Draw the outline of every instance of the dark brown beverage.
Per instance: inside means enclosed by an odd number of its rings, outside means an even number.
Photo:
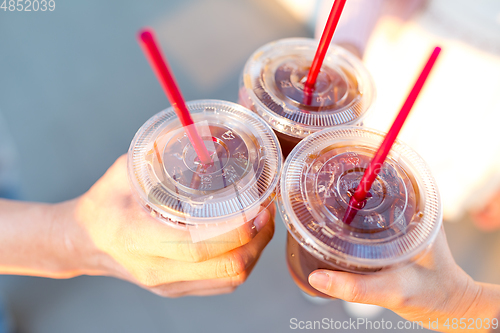
[[[296,284],[306,293],[311,296],[324,297],[329,297],[329,296],[311,287],[308,281],[309,274],[315,270],[322,269],[337,270],[337,268],[327,263],[320,260],[313,256],[300,245],[293,237],[290,233],[287,233],[287,245],[286,249],[287,259],[287,266],[291,276]]]
[[[302,139],[294,137],[278,132],[275,129],[275,134],[276,134],[281,146],[282,152],[285,158],[288,156],[293,149]]]
[[[374,98],[374,88],[372,79],[358,58],[339,46],[331,45],[316,82],[314,91],[310,94],[304,94],[304,86],[317,46],[317,41],[306,39],[285,39],[262,46],[249,59],[244,69],[240,86],[239,103],[259,114],[275,130],[282,146],[285,158],[296,144],[305,137],[324,128],[342,125],[360,125]]]
[[[405,184],[397,179],[398,175],[406,178],[407,174],[397,175],[396,170],[386,167],[375,182],[367,196],[365,210],[374,212],[367,215],[365,211],[360,211],[352,223],[342,225],[348,232],[367,233],[370,239],[383,238],[400,233],[408,227],[408,222],[418,211],[418,192],[415,192],[415,182],[408,177],[409,182]],[[334,191],[329,198],[323,198],[322,202],[332,214],[341,220],[345,213],[350,197],[354,192],[371,159],[371,155],[363,155],[358,152],[354,153],[352,147],[336,147],[332,146],[322,151],[323,158],[327,159],[334,154],[339,154],[329,160],[329,164],[324,165],[328,172],[318,176],[320,186],[325,186],[325,191],[330,191],[325,184],[332,184],[336,181],[340,182],[340,188]],[[311,287],[308,282],[309,274],[318,269],[340,270],[349,269],[341,264],[318,259],[297,242],[289,232],[287,238],[287,261],[291,276],[299,287],[305,292],[312,296],[329,297]],[[380,270],[379,268],[369,269],[349,267],[359,273],[368,273]],[[404,210],[404,219],[397,213]],[[356,151],[364,151],[359,148],[355,148]],[[414,221],[418,221],[418,217]]]
[[[421,158],[407,147],[398,143],[393,149],[368,193],[364,207],[358,211],[351,223],[347,224],[342,221],[350,200],[383,137],[382,133],[357,127],[345,127],[337,129],[324,130],[310,136],[301,142],[285,164],[280,186],[281,190],[280,211],[288,230],[287,245],[287,264],[293,279],[302,290],[312,296],[327,297],[311,287],[308,282],[308,275],[316,269],[338,270],[366,274],[397,267],[415,260],[427,247],[437,233],[442,219],[440,203],[434,181]]]
[[[254,113],[238,104],[215,100],[201,100],[186,103],[192,117],[197,130],[211,156],[212,163],[202,165],[185,130],[172,107],[155,115],[144,124],[136,134],[130,146],[128,157],[129,177],[134,194],[141,205],[156,219],[174,228],[182,229],[190,235],[192,243],[202,242],[229,232],[247,223],[251,232],[256,232],[251,221],[267,207],[271,204],[275,197],[283,160],[277,139],[270,127]]]

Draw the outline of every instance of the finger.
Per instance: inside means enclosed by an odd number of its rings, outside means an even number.
[[[170,283],[150,288],[153,291],[159,294],[187,294],[193,292],[212,289],[235,288],[244,283],[250,274],[258,260],[258,257],[250,266],[249,268],[242,273],[234,277],[211,279],[192,281],[182,281]]]
[[[250,274],[259,258],[257,258],[247,270],[237,276],[226,278],[191,281],[182,281],[160,285],[149,289],[151,291],[159,295],[166,297],[177,297],[186,295],[199,294],[209,290],[235,289],[240,285],[244,283]]]
[[[225,288],[207,290],[202,290],[186,294],[183,296],[208,296],[221,295],[230,293],[234,292],[237,288],[238,287],[229,287]]]
[[[212,259],[198,263],[183,262],[157,257],[147,263],[147,268],[140,270],[138,280],[148,286],[152,287],[167,283],[179,281],[191,281],[215,279],[235,277],[246,271],[257,259],[262,251],[272,238],[274,231],[274,224],[271,220],[257,235],[251,242],[239,248]]]
[[[211,289],[203,290],[189,291],[182,293],[175,293],[166,295],[161,293],[158,293],[154,291],[153,292],[163,297],[176,298],[188,296],[210,296],[226,294],[234,292],[237,288],[238,287],[227,287],[225,288]]]
[[[238,248],[214,258],[198,263],[191,263],[175,262],[169,272],[175,271],[176,276],[176,280],[186,280],[213,279],[231,277],[237,276],[249,268],[256,260],[272,238],[274,233],[274,223],[271,219],[252,241]]]
[[[269,212],[272,218],[275,218],[276,212],[276,206],[275,202],[272,202],[267,208],[267,209]]]
[[[312,287],[332,297],[342,299],[349,302],[372,304],[387,307],[400,301],[398,298],[404,294],[398,292],[399,288],[397,284],[397,279],[391,274],[369,275],[363,275],[345,272],[324,270],[316,270],[309,275],[309,282]]]
[[[193,242],[191,233],[187,230],[182,230],[167,226],[153,219],[145,214],[129,225],[127,229],[123,231],[127,246],[130,252],[143,255],[143,254],[162,257],[185,262],[202,262],[221,255],[249,243],[272,219],[268,210],[264,208],[256,218],[248,222],[223,234],[198,242]],[[203,235],[203,229],[200,229],[199,234]]]

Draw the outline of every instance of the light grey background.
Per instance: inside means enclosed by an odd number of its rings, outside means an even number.
[[[215,98],[236,101],[239,75],[247,58],[256,48],[270,41],[285,37],[312,36],[307,30],[272,0],[236,0],[56,1],[56,10],[52,12],[0,12],[0,110],[4,115],[18,147],[23,199],[56,203],[84,193],[121,154],[125,153],[136,130],[152,115],[169,106],[168,102],[134,38],[138,29],[147,25],[155,29],[186,99]],[[68,280],[53,280],[40,278],[0,276],[0,290],[10,306],[21,332],[288,332],[290,318],[295,317],[300,320],[349,319],[338,300],[321,306],[306,301],[288,275],[284,257],[285,229],[278,217],[276,234],[248,281],[233,294],[201,298],[163,299],[126,282],[105,277],[81,277]],[[477,231],[468,220],[446,226],[451,247],[459,263],[476,279],[500,284],[500,268],[496,263],[500,250],[499,233],[484,234]],[[395,323],[401,318],[387,310],[382,317]]]

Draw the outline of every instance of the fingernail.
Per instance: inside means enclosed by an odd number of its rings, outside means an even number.
[[[265,208],[254,220],[254,225],[258,233],[266,224],[268,221],[270,216],[268,211]]]
[[[331,281],[330,276],[326,273],[321,272],[317,272],[312,274],[309,276],[309,282],[312,287],[321,291],[325,291],[329,290]]]

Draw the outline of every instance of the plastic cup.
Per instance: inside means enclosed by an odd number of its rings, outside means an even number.
[[[407,265],[421,256],[434,240],[442,223],[442,205],[435,181],[423,159],[406,145],[396,141],[368,195],[365,207],[360,210],[349,225],[342,222],[349,201],[385,134],[374,130],[353,126],[348,126],[322,130],[309,136],[296,146],[285,162],[280,184],[281,197],[278,201],[279,210],[288,230],[287,247],[287,262],[292,277],[303,291],[313,296],[327,296],[312,288],[308,282],[309,273],[317,269],[338,270],[366,274],[393,269]]]
[[[172,107],[157,114],[148,120],[137,132],[130,146],[128,154],[128,171],[132,188],[140,204],[158,220],[172,227],[189,230],[193,242],[203,241],[223,234],[241,226],[252,220],[274,200],[283,160],[278,140],[270,127],[260,118],[249,110],[235,103],[213,100],[199,100],[186,103],[192,116],[195,126],[211,156],[213,163],[205,165],[201,163]]]
[[[373,80],[361,61],[354,55],[342,47],[332,44],[329,48],[318,76],[313,94],[306,98],[304,91],[304,85],[318,45],[318,40],[302,38],[280,40],[266,44],[253,53],[245,65],[240,82],[239,103],[259,114],[275,131],[281,144],[285,158],[296,144],[305,137],[324,128],[346,125],[361,125],[364,118],[375,97],[375,89]]]

